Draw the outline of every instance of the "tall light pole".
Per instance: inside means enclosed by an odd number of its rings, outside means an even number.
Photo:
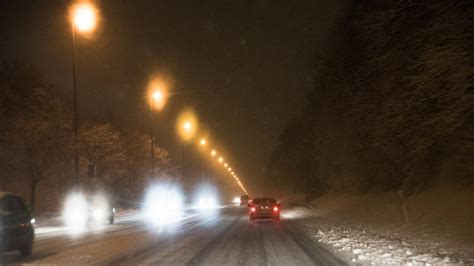
[[[178,119],[178,132],[182,139],[183,139],[182,148],[182,172],[183,178],[184,178],[186,170],[185,163],[185,143],[191,141],[197,128],[197,123],[196,119],[192,113],[183,113]]]
[[[202,155],[203,154],[199,153],[199,165],[200,179],[201,183],[203,179],[202,172]],[[206,147],[207,142],[205,138],[201,138],[201,140],[199,142],[200,146],[204,148],[205,145]]]
[[[97,13],[96,9],[92,4],[83,2],[85,3],[78,3],[72,6],[71,11],[72,48],[73,52],[72,57],[73,93],[73,117],[74,139],[74,155],[75,177],[75,182],[78,182],[79,174],[79,170],[78,141],[78,123],[77,100],[76,70],[76,30],[82,33],[88,33],[92,32],[95,28],[97,23]]]
[[[159,87],[155,87],[157,88],[153,88],[149,97],[150,117],[150,139],[151,143],[150,147],[151,163],[151,171],[152,177],[154,174],[154,170],[155,166],[154,163],[154,131],[153,110],[156,109],[161,110],[161,108],[163,108],[165,100],[165,94],[163,89]]]
[[[78,180],[79,170],[79,162],[77,146],[78,145],[77,141],[78,129],[77,105],[77,93],[76,78],[75,53],[75,26],[73,22],[72,25],[72,34],[73,56],[72,61],[73,83],[73,117],[74,139],[74,150],[75,182],[79,181]]]
[[[185,133],[183,133],[186,138],[190,138],[189,137],[192,133],[190,132],[193,132],[193,125],[191,121],[187,120],[183,123],[182,127],[182,131]],[[183,143],[182,146],[182,164],[183,168],[182,171],[183,179],[186,173],[185,160],[185,143]]]
[[[151,145],[150,143],[151,166],[151,175],[154,176],[154,128],[153,123],[154,125],[153,118],[153,101],[151,96],[149,102],[150,106],[150,139]]]

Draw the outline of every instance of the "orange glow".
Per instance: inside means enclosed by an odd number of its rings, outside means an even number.
[[[177,125],[177,129],[179,134],[183,140],[188,142],[192,140],[197,130],[197,120],[194,115],[191,111],[187,111],[183,113],[178,117]]]
[[[184,130],[189,131],[192,129],[192,125],[190,121],[185,121],[183,124],[183,126]]]
[[[163,109],[167,101],[167,94],[168,96],[167,90],[168,86],[166,84],[161,78],[157,77],[155,77],[149,82],[147,90],[148,90],[148,96],[150,100],[150,104],[152,108],[159,111]]]
[[[212,150],[210,154],[213,156],[216,156],[217,153],[216,150]]]
[[[73,5],[70,12],[71,18],[74,28],[81,32],[85,33],[92,32],[96,28],[98,21],[98,12],[95,6],[88,2],[80,2]]]

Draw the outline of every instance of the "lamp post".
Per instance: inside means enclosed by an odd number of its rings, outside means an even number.
[[[184,119],[179,127],[179,131],[183,140],[191,140],[195,132],[196,128],[194,117],[192,116],[186,117],[185,115]],[[185,142],[183,142],[182,147],[182,171],[183,179],[186,173],[185,160]]]
[[[200,178],[201,183],[203,179],[202,174],[202,155],[200,152],[199,157],[199,166]],[[205,138],[202,138],[199,143],[201,147],[202,147],[206,146],[207,142]]]
[[[152,98],[151,96],[149,101],[150,103],[150,139],[151,145],[150,143],[151,166],[151,174],[153,177],[154,173],[154,135],[153,116],[153,103]]]
[[[151,166],[151,171],[152,177],[154,174],[155,165],[154,158],[154,126],[153,113],[153,109],[157,109],[160,110],[163,108],[165,100],[164,90],[160,88],[153,88],[151,92],[149,97],[150,117],[150,138],[151,144],[150,144]]]
[[[88,33],[92,32],[95,28],[97,23],[97,13],[96,9],[92,4],[88,3],[76,3],[71,9],[71,19],[72,41],[72,67],[73,89],[73,118],[74,140],[74,149],[75,183],[79,177],[79,158],[77,144],[78,146],[78,128],[77,95],[76,72],[76,31],[83,33]]]

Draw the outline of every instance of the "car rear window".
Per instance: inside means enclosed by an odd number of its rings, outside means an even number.
[[[0,198],[0,210],[8,212],[13,212],[21,210],[24,207],[22,201],[17,198],[13,196],[5,196],[7,197]]]
[[[254,199],[252,202],[252,203],[257,204],[275,204],[276,202],[276,200],[274,199]]]

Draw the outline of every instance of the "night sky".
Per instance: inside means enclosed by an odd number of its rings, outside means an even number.
[[[186,107],[193,108],[208,131],[213,142],[225,148],[226,156],[249,188],[263,175],[266,162],[281,130],[299,111],[304,104],[306,95],[313,86],[314,57],[328,52],[328,35],[340,11],[343,0],[285,1],[248,0],[236,1],[180,1],[111,0],[97,2],[101,13],[100,27],[91,38],[79,36],[77,40],[77,69],[79,110],[82,118],[92,118],[111,122],[117,125],[147,129],[149,120],[144,90],[152,74],[158,73],[173,81],[172,92],[184,92],[171,96],[164,111],[156,115],[155,124],[158,144],[168,149],[175,160],[180,159],[179,144],[173,126],[179,111]],[[72,99],[71,55],[71,30],[67,15],[69,1],[0,0],[0,61],[26,61],[36,64],[47,82],[55,86],[57,93]]]

